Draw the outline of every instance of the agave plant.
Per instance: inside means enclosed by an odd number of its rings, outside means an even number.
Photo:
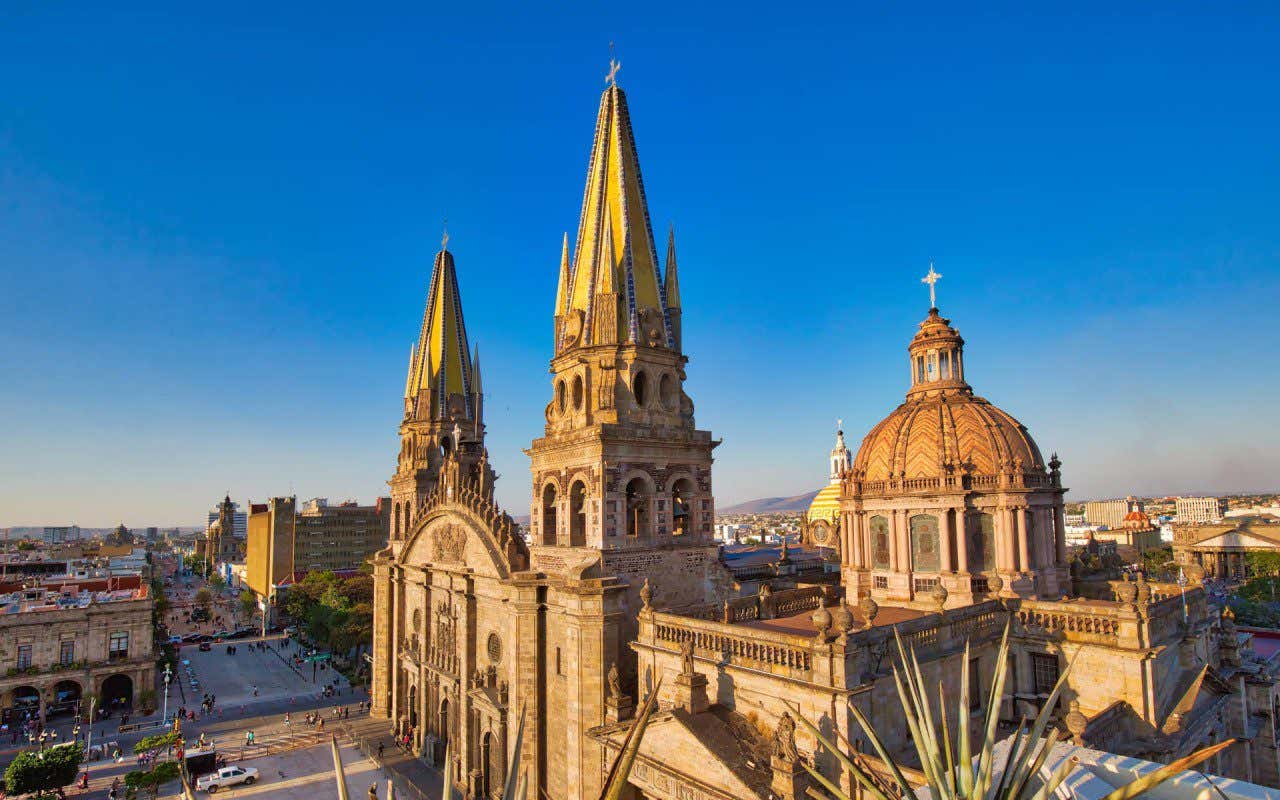
[[[981,738],[974,743],[969,731],[969,646],[966,642],[956,713],[956,733],[953,741],[947,711],[948,700],[940,681],[937,692],[938,720],[934,714],[923,675],[913,647],[909,652],[895,630],[898,654],[894,670],[895,684],[927,788],[935,800],[1047,800],[1075,766],[1075,759],[1064,759],[1045,780],[1035,781],[1061,734],[1057,727],[1050,727],[1051,715],[1073,665],[1069,663],[1030,727],[1021,723],[998,775],[994,773],[994,754],[1000,705],[1006,681],[1010,630],[1006,625],[985,707]],[[1233,738],[1200,750],[1115,789],[1103,800],[1129,800],[1215,755],[1235,742]],[[795,715],[829,753],[833,755],[874,800],[893,800],[878,779],[859,763],[848,740],[837,731],[839,746],[802,715]],[[913,797],[921,782],[910,783],[864,714],[850,701],[848,709],[889,772],[901,797]],[[803,767],[836,800],[852,800],[851,796],[806,762]],[[823,797],[817,790],[810,790],[811,795]]]

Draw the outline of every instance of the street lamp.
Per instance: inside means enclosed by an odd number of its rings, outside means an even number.
[[[1185,596],[1185,590],[1188,583],[1184,568],[1180,565],[1177,583],[1180,588],[1183,610],[1184,623],[1188,622],[1189,616],[1187,602]]]
[[[167,705],[169,693],[169,687],[172,676],[171,663],[166,661],[164,676],[164,703],[162,715],[162,723],[167,723]]]

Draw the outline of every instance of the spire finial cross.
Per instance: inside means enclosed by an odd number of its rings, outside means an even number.
[[[442,251],[446,251],[449,239],[449,234],[447,228],[447,219],[444,219],[442,227],[442,231],[441,247]]]
[[[937,308],[936,297],[936,284],[943,276],[935,271],[933,262],[931,260],[928,274],[920,281],[929,285],[930,297],[930,308]]]
[[[610,67],[608,74],[606,76],[606,82],[612,86],[616,86],[616,76],[621,67],[621,63],[615,59],[613,54],[614,48],[614,44],[611,40],[610,45],[610,59],[609,63]]]

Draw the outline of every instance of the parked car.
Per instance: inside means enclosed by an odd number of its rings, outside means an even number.
[[[213,793],[219,789],[243,783],[250,786],[257,780],[259,772],[256,768],[231,765],[220,769],[215,772],[198,778],[196,785],[197,790]]]
[[[174,645],[179,644],[183,642],[183,637],[175,635],[168,637],[168,643]]]
[[[207,642],[201,642],[198,646],[198,651],[204,652],[211,651],[211,643]]]

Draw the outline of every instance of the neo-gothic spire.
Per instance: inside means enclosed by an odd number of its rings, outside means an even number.
[[[453,256],[447,249],[442,248],[436,255],[420,333],[411,359],[406,387],[406,413],[420,419],[446,419],[452,416],[464,419],[474,419],[477,411],[473,398],[475,392],[473,367],[465,327]]]
[[[667,309],[625,94],[615,85],[610,85],[602,95],[590,160],[574,256],[569,270],[566,294],[557,300],[557,353],[578,346],[612,342],[676,348],[667,317]],[[617,302],[617,314],[598,306]],[[617,326],[618,334],[603,328]]]

